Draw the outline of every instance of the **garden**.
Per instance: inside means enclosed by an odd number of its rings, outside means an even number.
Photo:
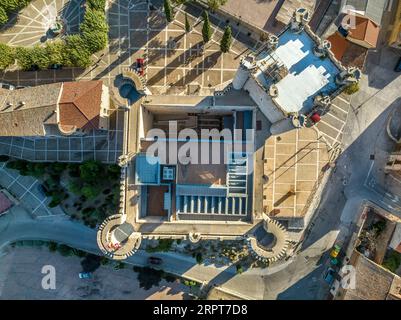
[[[54,162],[54,163],[40,163],[29,162],[22,160],[11,160],[6,163],[6,168],[18,170],[21,175],[26,176],[32,176],[38,179],[41,183],[42,192],[47,196],[52,198],[49,207],[60,206],[71,218],[82,222],[93,229],[107,217],[114,214],[118,211],[120,195],[120,167],[117,165],[106,165],[96,161],[87,161],[79,164]]]
[[[229,265],[234,265],[238,274],[250,268],[262,268],[267,267],[267,265],[254,259],[249,250],[245,242],[240,240],[232,241],[206,240],[202,240],[198,243],[194,244],[187,240],[176,239],[178,240],[169,239],[151,240],[143,239],[142,245],[148,253],[161,252],[175,252],[181,254],[192,256],[198,264],[213,265],[217,267],[221,267]]]
[[[0,44],[0,70],[3,70],[12,65],[17,61],[17,65],[23,70],[37,70],[50,68],[55,65],[61,66],[87,68],[91,63],[91,55],[106,48],[108,41],[108,34],[109,28],[107,22],[105,10],[106,0],[87,0],[85,5],[86,7],[84,17],[80,27],[80,32],[77,34],[68,35],[48,41],[43,45],[36,45],[32,47],[11,47],[5,44]],[[8,21],[10,14],[18,11],[29,4],[30,0],[3,0],[0,4],[0,26]]]

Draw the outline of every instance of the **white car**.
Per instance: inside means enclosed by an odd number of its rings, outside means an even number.
[[[15,86],[11,84],[4,83],[0,83],[0,88],[10,90],[15,90]]]

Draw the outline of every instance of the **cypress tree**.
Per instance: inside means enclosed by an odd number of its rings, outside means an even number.
[[[202,30],[202,34],[204,43],[210,42],[212,35],[208,13],[207,11],[204,11],[203,15],[204,21]]]
[[[220,44],[221,50],[224,53],[226,53],[230,51],[230,49],[232,42],[232,33],[230,25],[225,28],[225,31]]]
[[[185,30],[187,33],[191,31],[191,26],[189,22],[187,13],[185,13]]]
[[[164,12],[165,10],[166,19],[168,22],[172,22],[173,20],[173,13],[171,5],[170,0],[164,0]]]

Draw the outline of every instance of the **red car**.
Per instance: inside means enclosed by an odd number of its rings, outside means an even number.
[[[136,61],[136,68],[135,68],[138,73],[142,76],[144,75],[144,59],[142,58],[138,58]]]

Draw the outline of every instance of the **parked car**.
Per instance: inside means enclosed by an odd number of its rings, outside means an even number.
[[[331,268],[328,268],[324,277],[324,280],[330,285],[334,282],[335,278],[334,280],[335,270]]]
[[[397,72],[401,72],[401,57],[400,57],[395,67],[394,71]]]
[[[149,264],[158,265],[162,264],[163,260],[161,258],[155,257],[150,257],[149,256],[148,261]]]
[[[138,73],[142,76],[144,75],[144,59],[142,58],[138,58],[136,61],[136,66],[135,68]]]
[[[92,278],[92,274],[89,272],[80,272],[79,274],[79,278],[82,279],[88,279]]]
[[[15,86],[11,84],[4,83],[0,83],[0,88],[10,90],[15,90]]]
[[[330,257],[333,258],[337,258],[337,257],[339,254],[341,250],[341,247],[339,245],[335,245],[331,251],[330,253]]]

